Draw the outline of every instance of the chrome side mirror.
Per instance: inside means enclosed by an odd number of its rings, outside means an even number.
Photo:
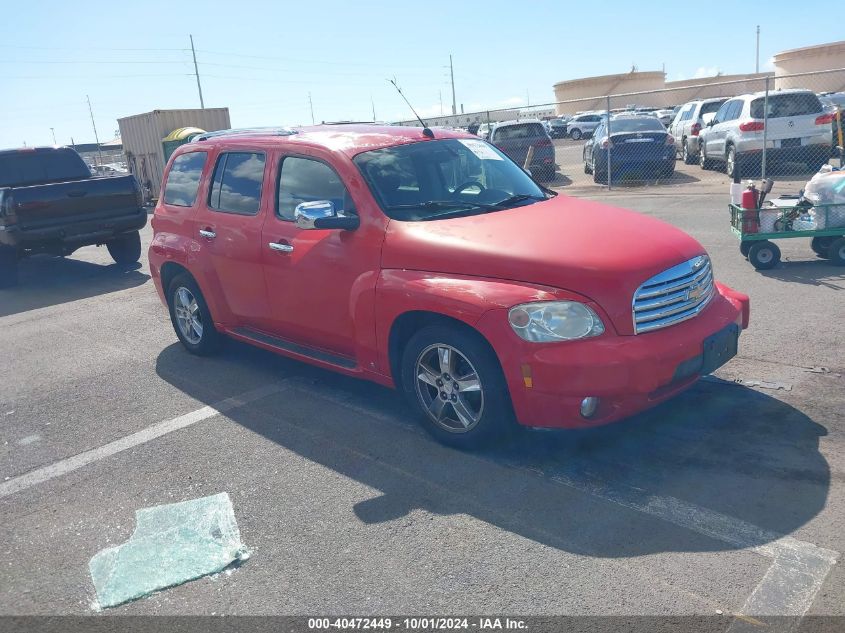
[[[314,229],[336,229],[353,230],[359,227],[359,219],[357,215],[338,215],[332,202],[327,200],[316,201],[301,203],[296,206],[294,212],[294,221],[298,228],[307,230]]]

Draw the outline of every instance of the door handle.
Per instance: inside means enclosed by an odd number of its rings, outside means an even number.
[[[216,238],[216,234],[214,231],[206,229],[199,229],[199,234],[203,237],[208,239],[212,239]]]
[[[276,251],[280,252],[289,253],[293,251],[294,247],[289,244],[283,244],[275,242],[270,242],[268,245],[270,249]]]

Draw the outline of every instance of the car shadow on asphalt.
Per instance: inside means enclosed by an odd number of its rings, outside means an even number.
[[[845,268],[835,266],[826,260],[818,259],[814,260],[783,261],[774,269],[757,271],[763,276],[781,281],[823,287],[838,291],[845,290]]]
[[[149,275],[140,271],[141,263],[128,267],[115,264],[105,265],[74,259],[39,255],[22,260],[19,264],[19,282],[17,286],[0,290],[0,317],[11,315],[139,286],[149,280]]]
[[[601,492],[610,489],[644,502],[668,499],[758,526],[752,539],[762,544],[804,526],[826,505],[831,470],[819,450],[819,439],[827,430],[791,405],[745,387],[711,378],[668,402],[616,425],[585,431],[524,431],[506,446],[471,454],[443,447],[421,431],[415,417],[396,391],[295,362],[243,344],[229,343],[221,356],[197,359],[175,343],[162,351],[157,360],[158,376],[202,403],[211,404],[269,382],[281,381],[284,391],[256,404],[236,408],[225,415],[234,422],[299,455],[378,491],[350,508],[364,525],[400,519],[418,509],[442,515],[465,514],[540,543],[574,553],[599,557],[625,557],[664,552],[700,552],[732,550],[740,547],[652,517],[612,500]],[[221,447],[220,459],[238,463],[238,447]]]

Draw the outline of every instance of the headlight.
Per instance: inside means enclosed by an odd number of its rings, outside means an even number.
[[[572,301],[545,301],[518,305],[510,309],[508,315],[509,322],[514,331],[523,339],[530,342],[553,342],[579,339],[601,335],[604,331],[604,326],[597,314],[589,307],[581,303]]]

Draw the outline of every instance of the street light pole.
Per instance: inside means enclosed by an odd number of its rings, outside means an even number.
[[[57,143],[55,134],[54,129],[53,127],[50,127],[51,132],[54,144],[55,145],[57,145]]]
[[[454,77],[452,57],[450,53],[449,57],[450,61],[450,75],[451,79],[452,99],[452,114],[455,115],[457,114],[456,102],[455,91]]]
[[[759,56],[760,34],[760,27],[761,26],[757,25],[756,30],[756,60],[755,73],[759,73]]]

